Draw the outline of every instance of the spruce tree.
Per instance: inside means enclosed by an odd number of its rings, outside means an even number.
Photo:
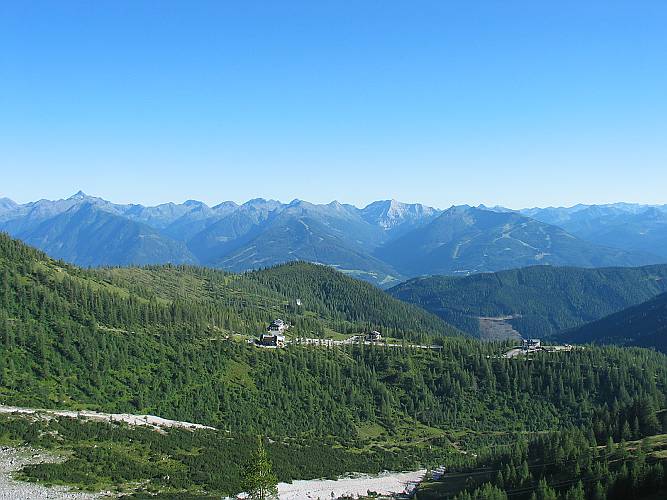
[[[243,487],[248,496],[252,500],[265,500],[277,498],[277,478],[272,470],[272,465],[270,461],[262,439],[258,438],[257,446],[246,466],[243,472]]]

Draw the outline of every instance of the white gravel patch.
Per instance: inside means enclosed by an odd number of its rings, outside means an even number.
[[[102,495],[77,492],[73,492],[66,488],[57,486],[49,487],[40,484],[15,480],[11,475],[27,464],[50,463],[57,462],[58,458],[40,451],[25,447],[19,448],[0,447],[0,500],[89,500],[102,498]]]
[[[204,429],[215,430],[215,428],[209,426],[183,421],[178,421],[167,419],[152,415],[115,414],[91,411],[79,411],[57,410],[40,409],[17,407],[4,405],[0,405],[0,413],[11,414],[13,413],[35,415],[57,416],[105,421],[122,422],[135,426],[147,426],[155,429],[168,428],[172,427],[176,428],[197,429]]]
[[[328,500],[345,496],[356,498],[362,496],[367,495],[369,491],[382,495],[411,494],[424,477],[427,470],[421,470],[412,472],[392,473],[386,472],[376,476],[363,475],[335,480],[296,480],[291,483],[278,483],[279,500],[300,500],[315,499]]]

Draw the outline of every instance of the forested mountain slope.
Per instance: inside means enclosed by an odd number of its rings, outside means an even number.
[[[667,264],[635,268],[609,268],[593,269],[545,266],[536,266],[493,273],[485,273],[461,277],[437,276],[410,280],[389,290],[390,294],[400,299],[420,306],[473,335],[479,335],[479,317],[507,317],[506,321],[525,337],[542,337],[598,319],[649,299],[667,290]]]
[[[379,290],[368,282],[352,279],[329,267],[302,262],[295,262],[245,274],[248,280],[259,283],[281,294],[292,299],[291,304],[299,299],[305,308],[323,317],[328,317],[355,322],[364,322],[370,325],[381,325],[387,333],[395,332],[400,336],[409,335],[414,333],[456,335],[460,333],[436,316],[410,304],[405,303]]]
[[[626,426],[633,437],[659,432],[667,388],[667,356],[649,350],[594,347],[556,355],[545,354],[530,361],[503,359],[501,345],[481,343],[468,338],[442,336],[451,331],[434,317],[382,295],[380,291],[324,267],[298,263],[239,276],[205,269],[178,267],[83,270],[49,259],[42,253],[5,236],[0,238],[0,403],[24,406],[157,414],[164,417],[211,425],[223,431],[205,440],[176,431],[161,444],[145,434],[129,445],[129,435],[110,426],[81,433],[52,422],[31,431],[23,424],[2,424],[1,430],[9,435],[62,446],[66,436],[98,436],[68,449],[72,457],[62,466],[40,466],[30,473],[39,478],[65,477],[76,483],[111,469],[124,472],[105,479],[168,489],[178,497],[196,487],[218,495],[238,493],[239,467],[219,467],[222,459],[239,464],[248,457],[247,436],[259,433],[273,438],[272,451],[283,479],[352,471],[371,472],[391,468],[402,470],[437,465],[472,464],[472,454],[461,454],[461,449],[479,454],[515,442],[527,433],[556,431],[572,425],[589,431],[599,443],[623,437]],[[335,348],[293,346],[278,350],[260,349],[225,336],[233,332],[255,334],[279,313],[294,323],[295,330],[380,327],[408,337],[426,331],[438,336],[442,350],[357,345]],[[98,449],[95,439],[106,441]]]
[[[237,250],[261,233],[263,225],[269,220],[280,207],[280,203],[272,200],[250,200],[226,214],[221,218],[209,221],[207,225],[188,239],[188,246],[202,263],[212,263],[218,261],[228,254]]]
[[[0,324],[5,348],[0,359],[4,400],[20,404],[61,405],[63,401],[125,411],[151,407],[154,412],[210,421],[220,419],[216,380],[232,377],[223,392],[255,387],[254,377],[249,376],[250,365],[232,363],[231,359],[248,361],[257,354],[232,341],[224,341],[225,335],[236,333],[258,336],[272,318],[283,317],[293,324],[290,335],[318,335],[330,332],[361,333],[375,327],[388,335],[418,338],[425,335],[457,334],[456,330],[419,308],[401,303],[366,283],[359,282],[323,266],[300,264],[244,275],[231,275],[220,271],[180,267],[112,269],[85,271],[50,259],[43,254],[3,235],[0,239]],[[303,306],[296,306],[293,295],[280,288],[303,281],[298,290]],[[324,301],[321,294],[325,288],[331,291],[332,301]]]
[[[377,328],[389,336],[416,339],[427,336],[460,335],[459,331],[436,316],[416,306],[402,302],[366,282],[354,279],[329,267],[305,262],[293,262],[257,271],[235,274],[212,269],[182,266],[152,266],[141,268],[113,268],[90,270],[90,275],[150,300],[173,302],[180,301],[191,302],[222,310],[233,307],[233,311],[227,313],[225,322],[214,322],[218,327],[239,333],[252,334],[262,331],[268,321],[280,315],[293,324],[292,332],[295,336],[306,334],[324,335],[326,329],[341,333],[358,333]],[[255,318],[249,324],[243,317]]]
[[[214,266],[235,271],[271,266],[290,261],[301,260],[330,265],[351,274],[379,284],[394,284],[402,278],[392,267],[370,255],[369,249],[377,247],[385,237],[384,230],[379,226],[371,224],[361,218],[356,208],[335,203],[324,205],[315,205],[301,201],[295,201],[282,209],[267,220],[263,226],[249,231],[253,238],[243,238],[241,245],[232,243],[223,256],[211,262]]]
[[[563,333],[558,337],[566,341],[582,343],[592,342],[596,343],[652,347],[667,353],[667,292],[643,303],[623,310],[575,329]]]

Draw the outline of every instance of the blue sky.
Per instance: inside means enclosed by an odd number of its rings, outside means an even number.
[[[376,199],[394,198],[442,207],[460,203],[500,204],[512,207],[618,201],[667,202],[667,2],[637,0],[624,2],[414,1],[230,2],[108,1],[6,1],[0,2],[0,194],[21,201],[68,196],[79,189],[119,202],[157,203],[195,198],[211,203],[260,197],[328,202],[334,199],[360,205]]]

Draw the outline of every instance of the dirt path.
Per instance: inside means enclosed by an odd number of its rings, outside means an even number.
[[[442,346],[436,345],[403,344],[395,343],[389,343],[385,341],[374,341],[363,340],[363,336],[355,335],[343,340],[336,340],[327,338],[323,339],[319,338],[298,338],[288,343],[295,345],[307,345],[325,347],[329,347],[349,345],[361,345],[394,348],[404,348],[402,347],[433,350],[437,350],[442,349]]]
[[[0,447],[0,500],[40,500],[44,499],[55,500],[89,500],[102,498],[101,494],[90,494],[71,491],[63,487],[47,487],[40,484],[15,480],[12,475],[27,464],[52,463],[57,461],[57,457],[26,447],[18,448]]]

